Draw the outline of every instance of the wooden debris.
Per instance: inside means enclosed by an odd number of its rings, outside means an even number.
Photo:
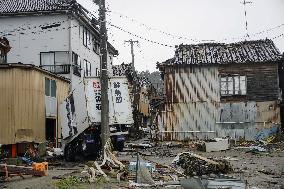
[[[48,172],[47,162],[43,162],[45,163],[39,163],[35,164],[31,167],[22,166],[10,165],[4,164],[0,164],[0,172],[4,172],[5,174],[5,178],[6,180],[10,178],[8,177],[15,176],[19,176],[23,178],[24,178],[23,175],[43,176],[47,176]]]
[[[112,169],[113,168],[117,168],[120,170],[116,173],[116,177],[119,182],[120,180],[122,175],[124,175],[124,173],[125,165],[120,162],[112,152],[111,149],[110,141],[108,141],[105,146],[104,149],[104,158],[101,164],[99,164],[96,160],[93,164],[92,167],[90,167],[86,166],[85,170],[81,172],[88,174],[88,177],[90,182],[94,182],[96,178],[96,175],[101,175],[107,180],[109,180],[109,178],[107,174],[103,171],[102,167],[107,166],[111,171]],[[107,163],[110,163],[110,165],[107,165]],[[113,167],[111,167],[112,165]]]
[[[200,176],[204,175],[217,174],[221,173],[224,174],[228,173],[232,171],[232,167],[229,162],[223,159],[218,159],[212,160],[193,153],[183,153],[177,156],[179,157],[177,158],[175,163],[180,166],[184,169],[184,173],[189,176]]]

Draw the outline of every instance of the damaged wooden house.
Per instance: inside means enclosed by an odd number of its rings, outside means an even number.
[[[281,91],[279,85],[279,79],[278,66],[283,60],[282,56],[274,44],[272,40],[268,39],[264,40],[246,41],[228,44],[218,43],[210,43],[191,45],[186,45],[182,44],[176,47],[175,57],[157,65],[163,77],[165,87],[166,95],[164,111],[160,111],[158,121],[160,136],[165,139],[175,140],[196,139],[194,138],[204,139],[216,137],[230,137],[235,139],[258,140],[278,131],[281,126],[280,106],[281,100]]]

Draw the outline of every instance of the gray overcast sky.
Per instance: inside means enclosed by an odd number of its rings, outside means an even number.
[[[246,35],[245,24],[244,7],[240,0],[106,0],[108,8],[110,11],[107,16],[107,20],[113,24],[122,28],[125,30],[150,40],[174,46],[182,43],[187,44],[201,43],[207,42],[201,40],[215,40],[218,42],[235,42],[245,40],[244,36]],[[174,48],[166,47],[148,42],[121,31],[109,25],[109,40],[121,54],[115,60],[115,64],[119,64],[123,62],[128,63],[131,61],[130,48],[129,44],[125,44],[123,40],[139,40],[139,46],[135,46],[135,65],[138,71],[146,70],[155,71],[157,61],[161,62],[174,56]],[[284,33],[284,0],[249,0],[253,3],[247,4],[248,33],[252,35],[246,40],[253,39],[258,39],[273,38]],[[273,40],[281,52],[284,52],[284,35]],[[78,0],[79,3],[91,10],[98,9],[92,5],[92,0]],[[163,34],[161,31],[175,35],[185,37],[181,39],[168,35]],[[269,31],[266,30],[277,26],[281,26]],[[198,38],[199,42],[189,40]],[[260,34],[255,34],[264,31],[266,31]],[[229,39],[224,41],[223,39]]]

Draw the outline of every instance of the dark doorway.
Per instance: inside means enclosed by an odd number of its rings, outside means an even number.
[[[46,141],[48,141],[48,145],[52,145],[54,148],[56,144],[56,119],[54,119],[46,118],[45,134]]]

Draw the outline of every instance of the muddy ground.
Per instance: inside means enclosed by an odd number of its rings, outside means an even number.
[[[258,154],[246,153],[248,149],[231,149],[231,150],[220,152],[213,152],[209,153],[196,151],[194,152],[205,157],[231,157],[230,161],[234,169],[234,173],[228,174],[239,178],[241,177],[248,182],[248,186],[253,189],[284,189],[284,151],[274,151],[267,154]],[[22,189],[40,189],[59,188],[55,185],[61,180],[59,178],[66,177],[71,175],[80,176],[85,164],[84,162],[80,163],[68,163],[61,161],[59,165],[49,167],[49,175],[44,177],[37,177],[25,176],[25,180],[19,177],[14,177],[9,181],[0,183],[0,188],[15,189],[13,188]],[[176,148],[166,148],[139,150],[142,154],[147,155],[144,157],[150,160],[169,165],[175,156],[180,152],[188,151],[187,148]],[[73,188],[111,189],[118,188],[127,188],[129,182],[125,181],[119,183],[114,179],[112,179],[108,182],[102,180],[97,183],[80,183]],[[121,152],[117,154],[118,159],[124,161],[135,161],[136,157],[134,152]]]

